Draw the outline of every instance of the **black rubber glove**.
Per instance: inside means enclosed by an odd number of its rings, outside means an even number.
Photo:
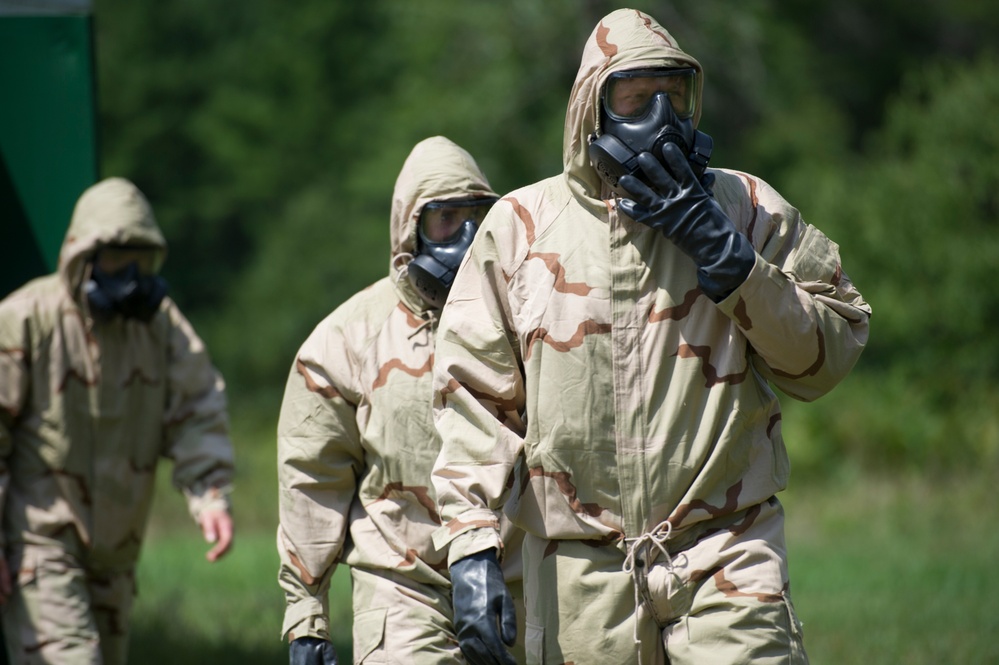
[[[335,649],[330,641],[314,637],[301,637],[292,641],[289,646],[290,665],[339,665]]]
[[[713,174],[706,174],[704,184],[697,179],[680,150],[673,143],[666,143],[662,150],[666,168],[649,152],[638,155],[638,163],[652,184],[651,188],[634,176],[627,175],[620,177],[619,186],[634,198],[619,201],[619,209],[636,221],[659,230],[693,260],[698,267],[697,276],[701,288],[715,303],[723,300],[742,284],[755,264],[756,252],[747,238],[736,230],[732,222],[714,201],[710,192],[714,179]]]
[[[450,566],[456,631],[461,650],[470,665],[516,665],[516,661],[503,645],[512,646],[516,639],[516,620],[513,600],[507,588],[494,550],[490,549],[465,557]]]

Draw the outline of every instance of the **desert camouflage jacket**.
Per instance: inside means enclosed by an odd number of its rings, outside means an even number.
[[[328,638],[328,586],[337,561],[367,569],[393,570],[425,584],[448,585],[445,552],[435,551],[431,533],[441,525],[429,476],[441,444],[432,419],[431,371],[437,315],[420,297],[407,278],[405,267],[416,246],[417,224],[422,208],[428,201],[496,196],[471,156],[446,138],[436,137],[422,141],[412,150],[397,179],[391,210],[391,274],[344,302],[317,326],[298,352],[289,373],[278,424],[278,459],[280,518],[277,543],[281,559],[279,581],[287,596],[283,633],[292,639],[309,635]]]
[[[451,561],[493,545],[508,476],[519,454],[526,457],[519,496],[511,496],[510,515],[526,532],[550,539],[585,539],[619,546],[668,519],[678,533],[690,525],[755,506],[785,487],[789,469],[781,431],[781,410],[770,382],[797,399],[812,400],[833,388],[853,367],[867,341],[870,309],[841,268],[838,246],[813,227],[767,183],[749,174],[716,168],[715,200],[759,253],[746,282],[717,305],[699,290],[694,263],[664,236],[624,216],[588,161],[588,138],[598,129],[600,89],[614,70],[661,66],[701,68],[654,19],[634,10],[618,10],[601,22],[587,41],[566,114],[562,174],[508,194],[488,214],[457,277],[441,319],[434,370],[436,424],[444,440],[434,479],[444,526],[434,535],[440,545],[450,544]]]
[[[130,182],[115,177],[89,188],[78,202],[62,247],[57,273],[29,282],[0,302],[0,503],[3,509],[3,536],[8,547],[23,543],[60,546],[80,554],[91,568],[124,569],[136,562],[149,511],[158,459],[173,459],[173,482],[186,493],[192,516],[207,508],[227,508],[233,464],[223,380],[210,363],[205,347],[176,305],[166,297],[150,324],[116,318],[104,322],[91,319],[81,285],[89,274],[89,258],[102,245],[133,243],[158,247],[161,263],[167,247],[145,198]]]

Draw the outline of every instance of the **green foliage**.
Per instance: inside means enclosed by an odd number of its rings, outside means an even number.
[[[993,333],[999,321],[999,295],[987,286],[999,260],[999,169],[993,156],[999,152],[999,126],[990,117],[999,100],[999,60],[987,53],[970,63],[941,60],[909,71],[885,108],[885,125],[871,132],[862,152],[845,157],[844,168],[831,171],[821,163],[806,161],[788,177],[787,188],[809,219],[842,243],[845,268],[874,307],[870,341],[855,376],[818,404],[793,409],[785,419],[793,433],[788,437],[804,461],[798,468],[817,470],[844,461],[884,468],[912,467],[925,469],[994,468],[999,464],[999,438],[994,379],[999,369],[999,338]]]

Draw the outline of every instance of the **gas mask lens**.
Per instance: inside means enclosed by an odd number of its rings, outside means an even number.
[[[429,243],[440,244],[451,242],[459,236],[465,221],[472,221],[478,226],[497,199],[491,198],[454,201],[435,201],[425,204],[420,214],[419,231],[422,240]]]
[[[108,245],[99,249],[96,258],[96,262],[103,271],[110,274],[116,273],[125,268],[130,264],[135,263],[141,275],[150,275],[156,273],[159,268],[159,252],[155,247],[120,245]]]
[[[692,117],[695,111],[696,73],[692,67],[685,69],[647,69],[622,71],[611,74],[605,86],[603,101],[605,112],[612,118],[619,120],[632,120],[643,117],[656,93],[667,93],[674,111],[679,119],[684,120]]]

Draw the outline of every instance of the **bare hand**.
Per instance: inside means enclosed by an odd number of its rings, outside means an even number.
[[[233,523],[230,514],[224,510],[206,510],[201,513],[199,520],[206,541],[215,545],[206,553],[206,558],[213,563],[228,552],[233,540]]]

